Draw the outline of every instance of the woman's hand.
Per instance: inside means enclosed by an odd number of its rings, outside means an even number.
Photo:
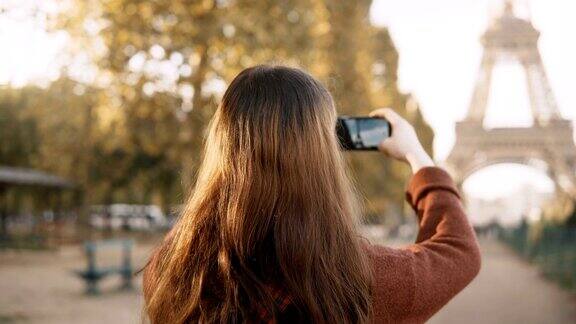
[[[419,140],[413,127],[405,119],[389,108],[381,108],[370,113],[370,117],[377,117],[384,118],[390,122],[392,126],[392,136],[382,141],[379,145],[379,150],[385,154],[395,159],[409,163],[412,169],[413,173],[415,173],[424,167],[435,165],[431,157],[426,153]]]

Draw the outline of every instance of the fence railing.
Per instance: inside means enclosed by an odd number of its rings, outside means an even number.
[[[522,256],[538,266],[542,272],[544,276],[556,282],[566,289],[576,290],[576,228],[546,227],[537,232],[531,231],[525,224],[515,228],[501,228],[499,232],[499,236],[502,241],[506,243]]]

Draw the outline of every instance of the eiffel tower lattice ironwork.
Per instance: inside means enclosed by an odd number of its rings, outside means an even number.
[[[507,1],[501,15],[494,19],[481,39],[484,50],[479,73],[466,118],[456,124],[456,143],[446,161],[446,165],[460,185],[470,175],[481,168],[498,163],[516,163],[535,166],[544,165],[544,169],[556,185],[556,189],[576,197],[576,147],[574,143],[572,122],[561,117],[545,71],[537,45],[540,34],[528,20],[517,17],[514,13],[513,2]],[[527,87],[534,124],[530,127],[484,128],[483,123],[488,102],[492,72],[496,63],[511,58],[518,61],[526,73]]]

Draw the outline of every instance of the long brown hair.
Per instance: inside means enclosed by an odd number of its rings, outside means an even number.
[[[371,272],[356,232],[357,206],[335,132],[336,113],[330,93],[317,81],[301,70],[280,66],[256,66],[243,71],[232,81],[210,124],[204,157],[194,189],[177,224],[152,258],[145,272],[146,312],[153,323],[215,322],[226,323],[258,322],[260,318],[257,309],[263,309],[277,319],[279,310],[272,291],[279,289],[286,295],[299,319],[316,323],[364,323],[370,320],[371,308]]]

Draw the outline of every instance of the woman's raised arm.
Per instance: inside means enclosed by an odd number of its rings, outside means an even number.
[[[479,272],[481,259],[476,237],[464,211],[457,188],[448,173],[436,166],[422,147],[411,125],[390,109],[380,109],[370,115],[387,118],[392,125],[393,132],[391,137],[380,144],[380,150],[392,157],[410,164],[414,174],[408,187],[406,198],[418,216],[419,226],[418,236],[415,243],[403,249],[397,250],[379,247],[372,249],[371,257],[376,260],[375,264],[390,264],[391,254],[398,265],[392,269],[386,269],[385,273],[378,266],[375,270],[375,294],[386,293],[378,290],[388,289],[388,284],[379,283],[378,279],[384,280],[390,276],[406,278],[409,282],[403,292],[410,291],[406,300],[393,316],[400,322],[425,322],[470,282]]]
[[[444,170],[434,167],[427,167],[418,171],[411,180],[407,194],[407,199],[416,212],[419,222],[419,230],[416,242],[405,249],[409,256],[414,279],[414,300],[410,313],[423,321],[429,318],[472,281],[479,271],[481,259],[476,237],[463,209],[458,192],[451,178]]]

